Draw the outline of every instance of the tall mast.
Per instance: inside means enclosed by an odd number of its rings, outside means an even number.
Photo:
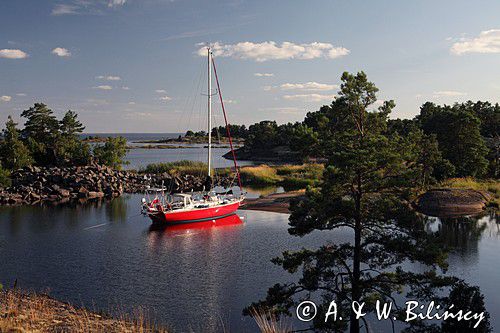
[[[208,164],[208,175],[210,178],[211,174],[211,148],[212,150],[211,143],[211,130],[212,126],[211,121],[212,121],[211,116],[212,111],[211,110],[211,56],[211,52],[210,47],[207,47],[207,56],[208,60],[207,64],[208,72],[208,94],[207,92],[208,98]]]

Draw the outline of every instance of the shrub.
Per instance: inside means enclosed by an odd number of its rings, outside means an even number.
[[[98,145],[94,147],[93,152],[95,157],[99,163],[115,168],[120,169],[122,164],[126,162],[122,159],[126,156],[127,150],[126,143],[126,139],[122,137],[118,137],[114,138],[112,137],[108,137],[103,145]]]
[[[11,185],[10,171],[6,169],[4,169],[0,164],[0,187],[7,187]]]

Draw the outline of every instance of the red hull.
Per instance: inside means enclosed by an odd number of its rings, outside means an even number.
[[[201,208],[186,210],[159,212],[155,214],[151,214],[150,216],[154,223],[167,224],[189,223],[207,221],[225,217],[235,213],[242,202],[238,201],[232,203],[206,208]]]

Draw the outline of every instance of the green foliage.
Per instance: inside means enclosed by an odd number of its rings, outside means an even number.
[[[435,151],[428,156],[422,154],[421,148],[414,138],[435,145],[432,137],[423,137],[422,133],[411,131],[405,136],[388,129],[388,117],[395,103],[387,101],[375,111],[369,107],[376,101],[377,87],[361,72],[355,75],[344,72],[339,96],[329,107],[323,107],[320,115],[309,116],[309,126],[322,132],[318,139],[328,161],[319,187],[308,189],[305,199],[300,199],[292,203],[289,234],[303,236],[314,231],[348,229],[352,231],[352,240],[343,244],[331,243],[312,249],[303,249],[295,252],[287,251],[273,262],[289,272],[300,276],[296,282],[276,285],[269,289],[266,299],[251,306],[258,308],[266,308],[280,314],[290,314],[289,309],[297,305],[301,296],[309,299],[324,300],[319,309],[326,310],[331,299],[335,299],[339,307],[339,315],[349,319],[350,332],[356,333],[360,332],[360,320],[355,317],[350,307],[351,301],[366,302],[364,310],[373,312],[377,298],[383,302],[394,301],[393,294],[406,292],[406,297],[426,301],[432,299],[438,289],[451,285],[457,279],[438,275],[446,269],[446,255],[436,236],[426,231],[424,221],[413,211],[408,203],[414,185],[420,177],[429,177],[431,171],[428,167],[440,158]],[[341,331],[347,328],[347,321],[326,321],[318,316],[311,323],[314,331]],[[423,270],[415,272],[405,270],[407,262],[420,262]]]
[[[277,145],[278,124],[274,121],[261,121],[261,122],[251,125],[248,130],[248,136],[245,143],[245,146],[253,150],[257,150],[268,149]]]
[[[28,147],[37,164],[42,165],[53,165],[57,164],[57,144],[60,136],[59,123],[54,115],[52,110],[42,103],[35,103],[34,106],[22,112],[21,116],[27,119],[25,123],[22,132],[23,137],[27,140]]]
[[[126,163],[123,160],[126,155],[127,151],[127,143],[125,138],[121,137],[108,137],[104,145],[96,145],[93,150],[94,156],[98,163],[106,165],[117,169],[121,169],[122,164]]]
[[[65,113],[63,118],[60,122],[60,129],[61,133],[58,144],[58,154],[59,164],[80,165],[85,165],[91,162],[91,150],[90,145],[81,141],[79,136],[85,128],[77,118],[77,114],[70,110]]]
[[[13,170],[18,169],[31,164],[32,160],[30,152],[28,149],[20,139],[19,133],[16,127],[17,125],[9,115],[6,127],[3,131],[3,140],[0,144],[0,150],[1,156],[0,161],[2,165],[9,169]]]
[[[248,131],[245,125],[238,125],[230,124],[229,127],[230,133],[232,138],[246,138],[248,134]],[[220,126],[218,127],[214,127],[211,132],[212,136],[215,137],[228,137],[227,132],[227,130],[225,126]]]
[[[192,132],[194,131],[188,130],[185,135],[185,137],[190,137],[190,138],[194,137],[198,138],[207,136],[207,133],[204,131]]]
[[[3,168],[1,164],[0,165],[0,187],[7,187],[11,185],[10,171],[6,169]],[[1,287],[0,289],[1,291]]]
[[[420,114],[417,118],[426,134],[433,134],[436,136],[439,146],[444,158],[451,162],[455,166],[457,176],[462,177],[470,176],[479,177],[486,175],[488,165],[486,158],[488,151],[480,132],[481,128],[481,121],[466,105],[458,104],[452,107],[448,106],[438,106],[429,102],[422,105]]]

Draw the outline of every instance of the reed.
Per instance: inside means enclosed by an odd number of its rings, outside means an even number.
[[[168,329],[155,323],[149,315],[148,311],[141,307],[137,308],[130,314],[119,309],[116,316],[112,317],[104,314],[100,314],[81,307],[75,307],[67,303],[58,301],[45,294],[21,291],[17,289],[13,289],[2,291],[0,288],[0,332],[46,332],[55,333],[64,332],[87,333],[105,332],[114,333],[128,332],[133,333],[169,333]],[[286,321],[277,319],[276,315],[260,310],[254,309],[251,313],[261,333],[287,333],[292,331],[291,325]],[[220,332],[231,332],[222,321]],[[199,331],[203,331],[201,325]]]
[[[123,313],[119,315],[117,319],[95,313],[83,308],[78,308],[66,303],[57,301],[46,295],[14,290],[0,292],[0,332],[75,332],[82,333],[105,332],[116,333],[123,332],[146,333],[168,333],[167,329],[157,325],[152,321],[144,310],[138,309],[131,315]]]
[[[151,174],[167,173],[171,175],[182,175],[186,174],[195,175],[199,175],[207,172],[207,164],[199,161],[180,160],[182,161],[162,163],[156,163],[150,164],[145,167],[140,169],[140,173],[153,173]]]
[[[287,321],[283,320],[279,320],[275,315],[264,310],[260,309],[253,308],[250,312],[251,316],[253,317],[262,333],[285,333],[292,332],[292,326]]]
[[[242,179],[245,184],[265,185],[281,185],[289,189],[298,189],[317,184],[321,178],[324,168],[322,164],[283,165],[277,166],[269,166],[264,164],[257,166],[248,166],[241,169],[241,173]]]

